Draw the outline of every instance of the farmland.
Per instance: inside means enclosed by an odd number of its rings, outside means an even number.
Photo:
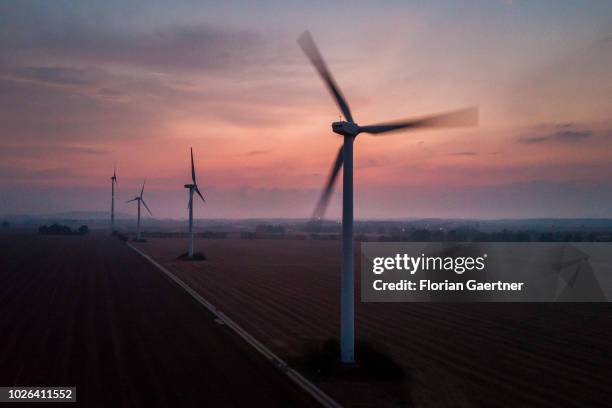
[[[604,303],[590,304],[453,304],[364,303],[356,302],[356,327],[358,343],[368,345],[391,359],[401,370],[403,375],[388,379],[317,374],[309,374],[329,394],[347,405],[478,406],[607,406],[612,395],[612,384],[609,378],[612,366],[612,305]],[[137,244],[140,249],[152,256],[279,355],[299,366],[310,351],[339,334],[339,271],[340,249],[338,241],[280,240],[200,239],[195,245],[209,257],[205,262],[188,262],[175,259],[186,249],[186,240],[177,238],[152,238],[146,243]]]
[[[78,405],[91,407],[218,406],[242,406],[254,404],[265,406],[313,406],[314,402],[275,369],[272,365],[226,328],[214,321],[213,316],[137,254],[116,239],[104,235],[76,236],[41,236],[30,233],[0,233],[0,386],[76,386]]]

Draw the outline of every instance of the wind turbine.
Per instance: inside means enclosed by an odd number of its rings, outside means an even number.
[[[127,201],[126,203],[137,201],[138,205],[137,208],[138,208],[137,229],[137,234],[136,241],[142,241],[141,236],[141,203],[149,213],[151,216],[152,214],[146,203],[143,198],[143,194],[146,181],[146,179],[145,179],[142,186],[141,190],[140,195],[132,199]]]
[[[313,219],[321,219],[329,202],[334,183],[340,170],[344,165],[343,174],[342,249],[341,289],[341,362],[346,363],[354,363],[354,282],[353,259],[353,142],[357,135],[364,133],[378,135],[389,132],[405,129],[415,129],[454,126],[467,126],[476,125],[478,120],[478,112],[476,108],[471,108],[418,118],[374,125],[361,126],[354,122],[349,106],[328,69],[310,33],[306,31],[297,39],[298,43],[324,82],[344,116],[345,120],[331,123],[333,132],[342,135],[344,140],[341,146],[313,215]]]
[[[192,259],[194,255],[194,245],[193,222],[193,201],[194,191],[205,203],[205,200],[199,189],[197,185],[196,178],[193,155],[193,151],[190,147],[191,159],[191,170],[192,184],[185,184],[184,187],[189,189],[189,199],[188,203],[189,215],[189,237],[188,258]]]
[[[114,167],[113,175],[111,178],[112,191],[111,202],[111,233],[115,233],[115,216],[114,212],[115,190],[115,186],[117,183],[116,168],[116,164]]]

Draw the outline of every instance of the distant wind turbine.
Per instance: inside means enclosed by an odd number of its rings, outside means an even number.
[[[141,236],[141,203],[142,203],[149,214],[152,215],[152,212],[151,212],[143,198],[143,194],[146,181],[146,179],[145,179],[142,186],[141,190],[140,195],[132,199],[127,201],[127,203],[135,201],[137,201],[138,205],[137,206],[138,210],[137,215],[138,215],[137,222],[137,234],[136,241],[142,241]]]
[[[298,43],[323,80],[335,100],[346,120],[332,123],[332,131],[344,137],[344,143],[340,148],[333,166],[313,215],[314,220],[322,219],[328,204],[340,168],[344,166],[343,175],[342,246],[341,295],[341,362],[350,363],[354,362],[354,282],[353,259],[353,142],[358,134],[363,133],[378,135],[383,133],[405,129],[416,129],[455,126],[469,126],[476,125],[478,121],[478,112],[477,108],[471,108],[419,118],[380,124],[361,126],[354,122],[350,109],[341,92],[326,65],[310,33],[306,31],[297,39]]]
[[[189,237],[188,258],[193,260],[194,254],[194,244],[193,221],[193,203],[194,191],[205,203],[205,200],[198,187],[196,180],[196,176],[193,155],[193,151],[190,147],[191,159],[191,170],[192,184],[185,184],[184,187],[189,189],[189,199],[188,203],[189,215]]]
[[[111,233],[115,233],[115,216],[114,212],[115,192],[115,187],[117,183],[116,168],[116,164],[114,167],[113,175],[111,178],[112,191],[111,200]]]

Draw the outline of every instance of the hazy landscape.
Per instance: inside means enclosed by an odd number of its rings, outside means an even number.
[[[612,360],[607,356],[612,348],[612,310],[609,304],[395,304],[357,303],[357,342],[388,357],[392,362],[368,368],[371,372],[355,379],[332,372],[325,373],[325,362],[318,367],[311,354],[324,348],[324,342],[338,338],[339,310],[339,243],[309,240],[202,240],[199,245],[209,259],[204,262],[187,263],[175,260],[185,243],[184,239],[155,239],[137,246],[159,261],[206,298],[282,356],[304,368],[328,392],[349,406],[364,404],[383,406],[411,405],[425,406],[559,406],[570,400],[581,406],[606,406],[610,384],[607,374],[612,368]],[[394,374],[393,365],[401,367],[401,373]]]
[[[437,0],[225,1],[20,0],[0,2],[0,406],[167,407],[420,407],[610,407],[612,398],[612,153],[612,1]]]
[[[73,385],[77,387],[77,400],[81,406],[106,407],[224,405],[245,406],[255,400],[268,406],[316,406],[314,402],[304,397],[303,393],[277,373],[273,366],[253,352],[242,340],[220,328],[209,313],[202,309],[138,255],[114,237],[104,234],[81,236],[42,236],[33,231],[0,232],[0,333],[0,383],[6,386]]]
[[[207,261],[188,261],[176,259],[185,251],[187,236],[163,222],[143,234],[147,242],[132,244],[159,262],[287,362],[291,364],[343,405],[406,406],[559,406],[570,400],[581,406],[606,406],[609,396],[612,342],[612,311],[607,303],[583,304],[383,304],[358,302],[356,311],[357,357],[363,365],[362,370],[345,372],[335,361],[339,322],[339,239],[291,233],[307,227],[294,220],[228,220],[203,223],[217,233],[213,239],[203,232],[197,235],[197,248],[206,255]],[[0,238],[6,251],[1,264],[4,293],[5,327],[9,327],[22,304],[19,295],[33,278],[47,294],[39,298],[40,307],[53,306],[55,321],[44,340],[27,346],[36,350],[44,344],[57,342],[65,359],[37,354],[38,363],[29,365],[13,341],[5,337],[4,366],[25,364],[18,377],[4,377],[8,383],[41,381],[44,376],[81,385],[85,401],[98,393],[89,383],[108,384],[104,377],[75,377],[81,364],[55,371],[55,364],[75,364],[81,357],[99,365],[98,375],[138,377],[143,379],[131,385],[134,391],[114,390],[112,400],[147,401],[143,390],[154,385],[145,381],[164,381],[168,400],[178,391],[173,380],[157,378],[160,367],[148,369],[133,359],[148,349],[171,352],[163,331],[184,330],[169,327],[165,330],[159,318],[155,318],[155,335],[150,336],[133,324],[152,320],[161,301],[149,281],[166,287],[180,299],[180,289],[104,229],[95,229],[86,237],[40,237],[36,230],[22,225],[3,228]],[[551,222],[562,232],[604,234],[610,230],[591,220],[519,220],[507,221],[414,220],[363,223],[362,232],[402,228],[461,228],[483,224],[491,234],[515,226],[527,231],[550,231]],[[37,327],[36,309],[33,305],[18,331],[12,330],[14,340]],[[174,327],[181,311],[171,312],[166,307],[179,307],[175,300],[164,301],[163,313]],[[204,316],[190,322],[183,316],[180,324],[200,326],[199,321],[212,321]],[[155,303],[140,306],[136,290]],[[33,247],[37,260],[25,258],[25,247]],[[96,259],[104,259],[95,270],[87,266]],[[224,331],[216,324],[198,330]],[[122,353],[108,359],[97,353]],[[79,318],[98,323],[89,327]],[[359,271],[359,251],[354,258]],[[286,227],[284,238],[278,225]],[[147,380],[142,371],[155,376]],[[134,315],[140,309],[147,317]],[[107,366],[112,360],[121,366]],[[183,349],[189,343],[178,342]]]

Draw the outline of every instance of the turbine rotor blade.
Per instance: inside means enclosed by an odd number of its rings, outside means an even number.
[[[193,152],[192,148],[190,148],[191,156],[191,167],[192,181],[195,186],[196,183],[196,178],[195,169],[194,165]]]
[[[138,197],[127,201],[125,202],[127,203],[132,202],[138,200]]]
[[[143,182],[142,189],[141,188],[140,198],[142,198],[143,194],[146,181],[146,178]]]
[[[312,216],[313,220],[317,220],[322,219],[325,213],[330,199],[332,194],[334,185],[340,170],[343,164],[343,147],[341,146],[324,188],[324,189],[316,206]]]
[[[360,133],[379,134],[404,129],[432,128],[445,127],[474,126],[478,124],[478,108],[468,108],[459,110],[408,120],[380,124],[361,126],[359,128]]]
[[[206,202],[205,198],[204,198],[199,189],[197,185],[195,185],[194,188],[196,193],[199,195],[203,202]]]
[[[298,39],[297,41],[303,51],[312,63],[327,86],[344,116],[349,122],[353,122],[351,111],[344,97],[328,69],[311,35],[309,31],[305,31]]]
[[[141,201],[144,206],[150,215],[152,216],[152,213],[144,200],[145,199],[141,199]]]

